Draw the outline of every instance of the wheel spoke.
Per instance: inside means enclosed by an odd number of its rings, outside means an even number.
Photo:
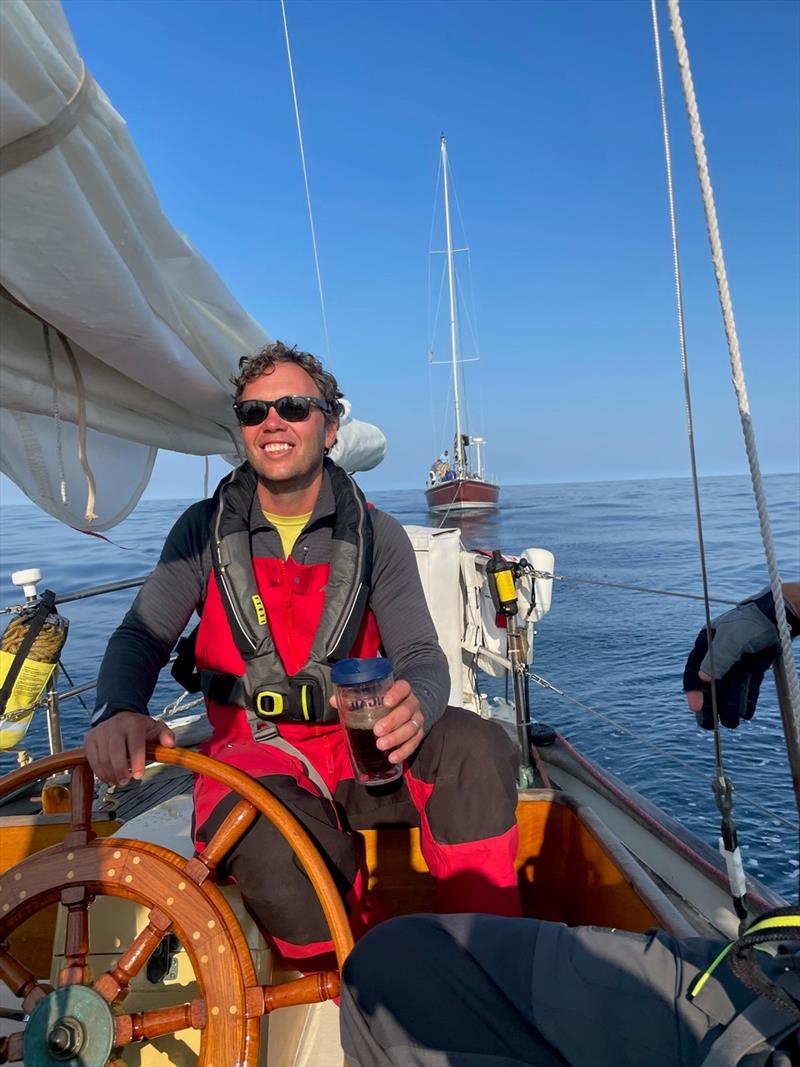
[[[89,919],[88,908],[94,897],[85,887],[76,886],[64,890],[61,895],[62,904],[67,908],[67,913],[64,955],[64,966],[58,974],[58,985],[83,984],[87,981],[86,957],[89,951]]]
[[[137,936],[128,949],[119,959],[114,969],[106,972],[98,978],[93,987],[108,1003],[112,1004],[123,999],[127,995],[130,983],[146,963],[172,925],[170,918],[157,907],[150,912],[148,924]]]
[[[18,1063],[22,1062],[22,1032],[19,1031],[4,1037],[0,1037],[0,1064],[14,1063]]]
[[[251,987],[246,990],[247,1012],[249,1018],[270,1013],[279,1008],[303,1004],[308,1004],[333,999],[340,994],[340,977],[338,971],[327,971],[313,974],[281,984]]]
[[[186,874],[200,886],[208,878],[214,876],[218,865],[237,843],[253,823],[259,814],[257,808],[247,800],[240,800],[200,854],[189,861],[186,866]]]
[[[204,1029],[206,1024],[206,1009],[205,1000],[196,999],[192,1002],[167,1008],[117,1016],[115,1020],[115,1046],[120,1047],[133,1042],[153,1039],[189,1028],[196,1029]]]
[[[27,968],[8,952],[6,946],[0,946],[0,978],[9,988],[14,995],[21,1000],[23,1009],[29,1014],[37,1003],[49,992],[50,988],[39,983],[33,974]]]
[[[71,777],[71,822],[70,831],[64,839],[64,846],[71,847],[85,845],[96,836],[92,828],[92,808],[94,796],[94,777],[88,764],[81,764],[74,767]]]

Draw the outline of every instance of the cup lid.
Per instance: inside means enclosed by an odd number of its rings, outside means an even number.
[[[340,686],[359,685],[382,680],[388,677],[393,671],[393,666],[390,659],[382,657],[374,658],[352,658],[339,661],[332,667],[331,676],[333,683]]]

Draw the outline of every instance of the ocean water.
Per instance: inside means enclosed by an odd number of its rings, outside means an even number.
[[[698,728],[681,691],[683,663],[703,620],[702,602],[627,591],[565,580],[555,584],[551,611],[537,627],[535,671],[597,714],[536,686],[531,687],[535,717],[555,726],[592,758],[621,777],[715,846],[719,822],[709,783],[714,773],[712,735]],[[689,593],[702,592],[690,482],[685,479],[504,487],[498,511],[447,521],[460,527],[465,545],[517,554],[532,545],[554,551],[556,574]],[[8,577],[13,570],[37,565],[46,585],[60,594],[148,573],[171,525],[190,501],[144,501],[133,515],[110,533],[113,544],[72,531],[30,506],[5,507],[0,514],[0,606],[20,600]],[[781,894],[795,896],[798,879],[797,818],[774,687],[768,675],[754,720],[722,735],[725,767],[736,787],[734,815],[747,869]],[[722,476],[701,481],[705,539],[712,596],[739,600],[768,584],[749,479]],[[62,659],[75,684],[95,679],[107,637],[120,620],[135,592],[127,591],[64,606],[72,627]],[[779,566],[784,580],[800,578],[800,475],[770,475],[765,481]],[[438,525],[441,518],[428,516],[421,491],[371,493],[374,503],[407,524]],[[63,705],[63,730],[68,747],[81,743],[88,714],[76,700]],[[26,746],[36,755],[47,753],[45,722],[42,714],[27,733]],[[159,710],[176,694],[166,671],[150,706]],[[499,694],[503,683],[487,678],[481,688]],[[0,755],[0,771],[12,768],[13,757]]]

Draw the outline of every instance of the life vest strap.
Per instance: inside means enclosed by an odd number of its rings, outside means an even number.
[[[333,798],[329,788],[319,772],[297,747],[281,736],[273,723],[262,724],[254,734],[255,741],[266,744],[296,758],[303,764],[307,776],[317,787],[321,795],[334,804]]]
[[[253,686],[247,675],[241,676],[207,669],[199,672],[200,685],[205,696],[216,704],[242,707],[245,711],[252,726],[262,722],[290,721],[318,724],[337,722],[338,714],[328,701],[327,689],[322,679],[307,673],[296,674],[274,682]]]

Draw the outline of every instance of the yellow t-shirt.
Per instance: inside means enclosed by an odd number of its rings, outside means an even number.
[[[299,535],[311,517],[311,512],[297,516],[288,516],[276,515],[263,511],[264,516],[271,524],[275,526],[280,536],[284,552],[284,558],[288,559],[291,554],[294,545]]]

